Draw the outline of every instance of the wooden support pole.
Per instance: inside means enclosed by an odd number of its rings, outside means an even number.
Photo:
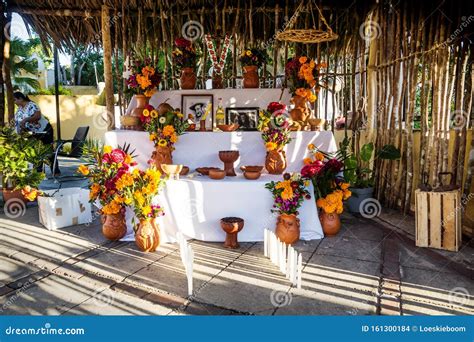
[[[115,127],[114,97],[113,83],[112,64],[112,48],[110,30],[110,24],[109,7],[106,5],[102,5],[102,14],[101,18],[102,34],[102,40],[104,53],[104,68],[105,90],[106,98],[107,120],[107,129],[112,131]]]
[[[6,89],[7,104],[8,112],[8,122],[12,122],[14,119],[14,108],[13,89],[11,79],[11,71],[10,64],[11,66],[10,53],[10,38],[11,16],[11,12],[8,11],[5,24],[6,30],[0,33],[4,35],[3,54],[3,63],[2,67],[3,79]]]
[[[5,126],[5,100],[3,72],[0,72],[0,126]],[[5,32],[5,18],[4,14],[5,10],[5,5],[3,1],[0,1],[0,26],[1,32]],[[3,49],[1,49],[0,64],[0,71],[3,70],[3,62],[4,60]],[[5,36],[4,34],[0,34],[0,46],[2,47],[4,46]]]

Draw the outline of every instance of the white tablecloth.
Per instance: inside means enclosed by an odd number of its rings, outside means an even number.
[[[225,235],[220,226],[220,218],[231,216],[243,218],[245,222],[243,230],[238,235],[239,241],[263,241],[264,229],[274,229],[276,225],[276,215],[272,214],[273,199],[271,194],[265,187],[265,183],[272,180],[276,181],[281,180],[281,176],[263,175],[260,179],[252,181],[247,180],[239,173],[237,177],[227,177],[223,180],[212,180],[207,177],[199,176],[191,179],[183,178],[177,181],[173,180],[168,180],[164,191],[158,197],[158,201],[164,208],[166,215],[159,219],[161,231],[161,238],[163,242],[174,242],[178,231],[182,232],[186,238],[193,238],[204,241],[224,241]],[[314,199],[305,200],[299,211],[301,239],[306,240],[319,239],[323,237],[322,229],[318,218]],[[131,223],[132,212],[128,211],[127,217],[128,223],[128,231],[124,241],[134,241],[134,235]],[[312,186],[308,191],[313,192]]]
[[[190,132],[180,137],[176,145],[176,149],[173,153],[173,163],[182,164],[190,167],[191,171],[198,167],[224,167],[218,156],[218,151],[225,150],[239,150],[240,158],[235,164],[236,168],[242,165],[264,165],[266,152],[260,132]],[[314,132],[299,131],[290,133],[293,139],[285,148],[288,163],[287,172],[299,172],[303,166],[302,161],[307,155],[307,145],[311,143],[326,152],[331,152],[337,149],[336,143],[333,135],[330,131]],[[147,132],[118,130],[105,133],[105,143],[116,147],[127,143],[131,145],[131,149],[135,150],[136,160],[141,168],[145,168],[154,148]]]

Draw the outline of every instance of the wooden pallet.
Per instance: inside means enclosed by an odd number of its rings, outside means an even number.
[[[462,214],[461,205],[461,195],[459,190],[448,191],[444,192],[426,192],[419,189],[415,191],[416,241],[416,245],[420,247],[428,247],[442,249],[452,251],[458,251],[462,240],[461,218]]]

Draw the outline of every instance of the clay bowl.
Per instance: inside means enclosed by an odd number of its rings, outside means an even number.
[[[173,175],[180,174],[183,168],[183,165],[179,164],[162,164],[161,167],[163,171],[166,175]]]
[[[260,178],[261,174],[261,172],[253,171],[247,171],[245,172],[244,173],[244,177],[249,180],[256,180]]]
[[[209,171],[212,170],[219,170],[219,168],[215,167],[199,167],[201,168],[197,168],[196,171],[202,175],[207,176],[209,175]]]
[[[226,233],[231,234],[237,233],[241,231],[242,230],[244,225],[244,221],[242,218],[234,217],[225,217],[220,220],[221,227]]]
[[[257,172],[261,173],[263,169],[263,166],[242,166],[240,167],[241,171],[246,172]]]
[[[190,124],[188,128],[187,127],[187,131],[195,131],[196,127],[196,124]]]
[[[226,172],[225,170],[217,169],[213,169],[209,170],[209,176],[211,179],[218,180],[225,178],[226,174]]]
[[[180,173],[181,176],[184,176],[188,174],[190,169],[189,168],[188,166],[183,166],[183,167]]]
[[[236,161],[239,157],[239,151],[219,151],[219,157],[222,162],[227,163],[232,163]]]
[[[239,124],[233,123],[234,124],[222,125],[217,125],[217,126],[221,131],[226,132],[231,132],[237,130],[239,128]]]

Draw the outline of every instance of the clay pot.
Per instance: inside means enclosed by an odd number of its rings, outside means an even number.
[[[221,227],[226,233],[226,239],[224,245],[224,247],[228,248],[235,249],[240,247],[238,243],[237,235],[243,228],[244,224],[244,220],[240,218],[234,217],[227,217],[220,220]]]
[[[196,171],[202,175],[205,176],[209,176],[210,169],[211,170],[219,170],[219,168],[213,167],[199,167],[201,168],[196,168]]]
[[[146,252],[151,252],[155,251],[158,247],[160,242],[160,234],[159,227],[155,220],[156,219],[148,219],[144,220],[141,220],[135,233],[135,242],[139,250]]]
[[[320,210],[319,217],[322,227],[325,236],[333,236],[337,235],[340,230],[341,226],[341,224],[339,214],[333,213],[329,214],[324,211],[324,210]]]
[[[181,172],[179,174],[180,176],[184,176],[188,174],[190,170],[188,166],[183,166]]]
[[[101,218],[102,222],[102,233],[108,240],[115,241],[119,240],[125,236],[127,231],[125,216],[123,213],[117,213],[119,214],[104,215],[103,214]]]
[[[239,157],[239,151],[219,151],[219,156],[220,160],[224,163],[224,167],[227,176],[236,176],[236,174],[234,168],[234,163]]]
[[[172,159],[172,150],[169,146],[164,147],[160,146],[156,146],[155,149],[152,154],[151,158],[151,162],[157,169],[161,171],[162,169],[162,165],[165,164],[173,164]]]
[[[219,180],[224,179],[226,175],[226,171],[224,170],[216,169],[213,169],[209,170],[209,177],[214,180]]]
[[[244,70],[243,77],[243,87],[246,88],[259,88],[259,81],[258,70],[257,66],[244,66],[243,69]]]
[[[302,127],[304,126],[310,114],[310,110],[308,106],[307,100],[305,98],[298,95],[296,95],[291,99],[291,103],[295,104],[294,105],[294,107],[290,112],[291,119],[296,122]]]
[[[308,119],[308,123],[309,123],[311,127],[311,131],[323,131],[324,129],[325,120],[324,119],[314,118],[312,119]]]
[[[299,240],[300,236],[300,219],[294,214],[280,214],[277,219],[277,224],[275,233],[278,238],[283,242],[287,244],[292,244]]]
[[[261,174],[261,172],[259,171],[245,171],[244,173],[244,177],[248,180],[256,180],[260,178]]]
[[[269,174],[282,174],[286,168],[287,166],[286,156],[285,151],[280,151],[275,150],[271,151],[268,151],[266,157],[265,163],[265,167]]]
[[[139,130],[143,130],[142,124],[141,123],[140,118],[145,108],[149,103],[150,98],[145,96],[146,95],[135,95],[136,101],[136,106],[131,112],[131,116],[138,118],[138,122],[136,126],[131,126],[130,125],[131,129]]]
[[[259,172],[261,173],[263,169],[263,166],[252,166],[248,165],[250,166],[242,166],[240,167],[241,171],[246,172]]]
[[[19,203],[23,202],[26,206],[27,201],[25,197],[23,195],[20,189],[14,190],[4,189],[2,190],[3,200],[5,204],[8,201],[12,200],[12,204],[14,202]]]
[[[222,89],[224,88],[223,83],[222,74],[213,73],[212,84],[212,88],[215,89]]]
[[[181,89],[195,89],[196,83],[197,78],[193,68],[189,67],[182,68],[180,80],[181,82]]]
[[[239,124],[235,123],[231,124],[227,124],[217,125],[217,128],[224,132],[231,132],[237,130],[239,128]]]

